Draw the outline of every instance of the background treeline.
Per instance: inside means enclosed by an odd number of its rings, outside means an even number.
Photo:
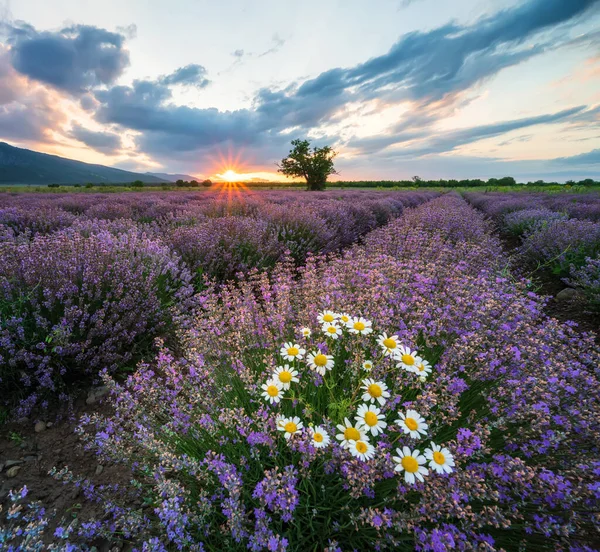
[[[487,180],[477,179],[473,179],[457,180],[453,179],[447,180],[442,179],[438,180],[425,180],[418,177],[414,177],[410,180],[388,181],[340,181],[333,183],[336,187],[349,188],[375,188],[379,187],[384,188],[409,187],[438,188],[485,187],[518,186],[600,186],[600,181],[596,181],[589,179],[578,181],[571,180],[564,183],[554,182],[548,182],[541,180],[526,182],[518,182],[512,177],[507,176],[500,178],[491,178]]]

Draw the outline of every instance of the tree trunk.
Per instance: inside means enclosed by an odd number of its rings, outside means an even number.
[[[307,178],[307,190],[310,191],[323,191],[325,188],[326,184],[326,180],[324,179],[320,180],[314,179],[308,180]]]

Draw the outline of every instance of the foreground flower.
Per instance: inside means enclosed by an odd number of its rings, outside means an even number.
[[[384,332],[383,334],[379,335],[377,341],[383,350],[384,355],[387,356],[394,355],[399,345],[397,335],[389,336]]]
[[[311,332],[310,328],[306,327],[302,328],[301,328],[300,332],[303,337],[306,338],[310,337],[312,332]]]
[[[384,382],[379,381],[369,378],[362,380],[363,386],[360,388],[364,390],[362,397],[363,401],[372,403],[377,402],[381,405],[384,405],[386,401],[390,396],[387,386]]]
[[[411,351],[411,349],[404,346],[400,346],[396,352],[395,357],[398,361],[397,367],[406,370],[410,372],[415,372],[417,366],[422,360],[418,355],[416,351]]]
[[[372,371],[373,367],[373,362],[369,360],[367,360],[363,363],[362,367],[365,371],[369,372]]]
[[[302,359],[306,351],[297,344],[290,342],[286,342],[280,350],[280,354],[284,359],[289,361],[298,360]]]
[[[281,384],[282,389],[286,390],[290,388],[291,382],[299,383],[298,371],[292,368],[287,364],[283,365],[285,366],[280,366],[275,369],[273,375],[273,379],[277,381]]]
[[[348,449],[352,456],[358,458],[363,461],[367,461],[374,457],[375,453],[375,448],[368,441],[360,440],[350,440],[348,445]]]
[[[322,330],[324,334],[333,339],[337,339],[342,333],[342,329],[337,323],[333,322],[334,323],[327,323],[322,326]]]
[[[395,456],[391,459],[397,464],[395,467],[395,471],[400,472],[404,471],[405,481],[410,484],[414,484],[417,478],[420,482],[424,481],[424,476],[429,474],[428,470],[424,465],[426,461],[425,456],[421,455],[418,449],[411,451],[409,447],[405,446],[401,449],[397,447],[396,451],[399,456]]]
[[[358,408],[356,417],[355,418],[359,426],[363,427],[366,432],[370,432],[374,436],[376,436],[384,430],[387,426],[384,414],[382,414],[380,409],[374,406],[363,404]]]
[[[431,442],[431,448],[425,449],[424,453],[426,458],[429,460],[429,467],[437,473],[451,473],[455,465],[453,456],[450,451],[446,448]]]
[[[423,417],[419,413],[414,410],[408,409],[405,414],[400,412],[398,419],[395,422],[400,428],[406,434],[415,439],[420,439],[421,435],[426,435],[428,426]]]
[[[323,324],[330,323],[334,322],[338,318],[338,314],[334,312],[329,310],[326,310],[320,313],[319,312],[317,319],[319,323]]]
[[[352,317],[348,314],[346,313],[342,313],[340,314],[339,315],[339,321],[343,324],[347,326],[350,321]]]
[[[323,376],[324,376],[327,370],[332,370],[334,363],[333,356],[324,354],[319,351],[313,353],[309,353],[306,360],[310,368],[316,371]]]
[[[431,365],[428,361],[423,359],[419,359],[419,362],[418,362],[414,371],[420,376],[424,378],[426,378],[432,371]]]
[[[372,333],[372,322],[365,319],[361,317],[356,317],[351,319],[347,326],[350,333],[356,334],[367,335]]]
[[[271,404],[279,403],[283,395],[283,389],[282,385],[278,380],[274,379],[270,379],[264,384],[260,387],[264,390],[261,395]]]
[[[319,426],[312,428],[308,428],[312,439],[312,445],[316,448],[323,448],[327,447],[330,443],[330,438],[325,429]]]
[[[353,425],[348,418],[344,418],[344,424],[339,424],[335,427],[342,433],[337,434],[336,438],[341,441],[342,448],[349,448],[350,444],[350,441],[368,441],[366,434],[362,427]]]
[[[284,432],[284,437],[289,440],[291,436],[299,432],[303,429],[303,425],[299,417],[296,416],[288,418],[284,417],[280,417],[277,422],[277,430]]]

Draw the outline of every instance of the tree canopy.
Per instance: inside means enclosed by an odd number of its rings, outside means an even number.
[[[311,147],[309,140],[304,140],[296,139],[291,142],[293,148],[287,157],[283,159],[279,165],[278,171],[287,176],[301,177],[306,179],[308,190],[324,190],[328,176],[337,172],[334,168],[333,161],[337,154],[330,146],[318,147]]]

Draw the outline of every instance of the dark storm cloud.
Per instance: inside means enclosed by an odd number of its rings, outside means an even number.
[[[113,84],[129,64],[129,54],[124,45],[125,35],[88,25],[77,25],[64,28],[56,32],[38,31],[32,26],[22,22],[18,22],[13,25],[4,24],[2,30],[11,49],[11,58],[13,67],[22,74],[32,79],[45,83],[73,94],[81,94],[94,86]]]
[[[180,68],[168,75],[159,78],[159,83],[166,85],[184,85],[195,86],[201,88],[207,86],[210,82],[206,77],[206,70],[203,66],[196,64],[190,64]]]
[[[119,135],[112,132],[94,131],[87,129],[78,124],[73,124],[70,136],[75,139],[86,144],[86,145],[95,150],[109,155],[117,153],[122,147],[121,137]]]

